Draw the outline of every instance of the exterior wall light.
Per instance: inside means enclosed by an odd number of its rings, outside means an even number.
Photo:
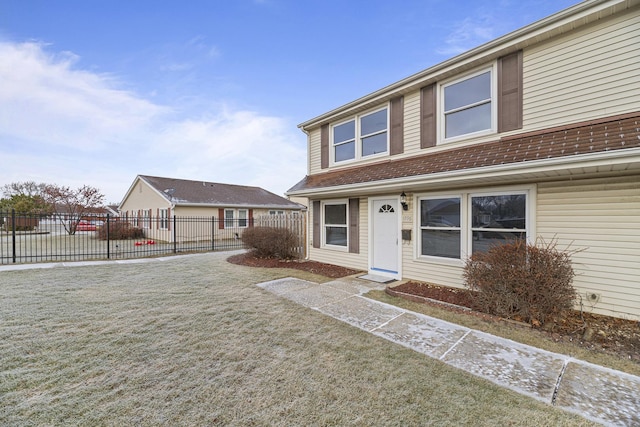
[[[404,191],[403,191],[400,196],[400,202],[404,211],[407,211],[408,209],[408,205],[406,201],[406,195]]]

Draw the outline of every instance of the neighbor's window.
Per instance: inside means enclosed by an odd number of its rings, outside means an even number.
[[[284,211],[282,210],[270,210],[269,213],[269,215],[283,215],[284,213]]]
[[[146,229],[150,228],[150,222],[151,214],[151,210],[143,210],[142,215],[143,213],[142,224],[143,228],[147,228]]]
[[[347,247],[347,203],[328,203],[324,205],[324,213],[323,217],[324,223],[324,240],[326,245],[330,245]]]
[[[492,70],[486,71],[444,85],[442,90],[443,98],[444,133],[444,139],[452,138],[492,129]]]
[[[248,210],[243,209],[239,209],[241,210],[238,210],[238,226],[242,228],[246,228],[248,225]]]
[[[232,209],[225,209],[224,214],[224,227],[227,228],[232,228],[235,226],[234,219],[234,210]]]
[[[160,209],[159,214],[160,212],[159,224],[159,228],[162,229],[168,229],[168,220],[169,222],[168,215],[168,209]]]
[[[333,126],[332,131],[333,159],[336,163],[350,160],[354,160],[369,156],[388,152],[388,107],[383,109],[359,116],[346,122]]]
[[[526,223],[526,194],[508,194],[506,195],[493,195],[471,196],[471,205],[472,215],[471,219],[472,243],[472,252],[480,251],[485,252],[493,245],[505,243],[518,239],[526,239],[527,234]]]
[[[429,198],[420,200],[421,255],[460,259],[461,251],[461,197],[449,197],[447,198]]]

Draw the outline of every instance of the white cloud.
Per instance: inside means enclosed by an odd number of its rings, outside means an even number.
[[[445,46],[437,51],[440,54],[450,56],[456,55],[467,51],[495,38],[496,25],[495,20],[489,15],[485,14],[472,18],[466,18],[456,24],[454,28],[445,39]]]
[[[237,111],[218,103],[214,110],[193,112],[191,118],[184,119],[183,105],[169,106],[159,105],[121,88],[124,84],[113,76],[90,72],[79,67],[80,58],[71,53],[49,53],[50,47],[40,43],[22,43],[0,42],[0,125],[0,155],[3,165],[0,171],[0,185],[12,182],[31,180],[77,187],[86,184],[100,188],[111,202],[120,201],[137,173],[259,186],[280,194],[298,181],[306,172],[306,147],[303,134],[285,120],[251,111]]]

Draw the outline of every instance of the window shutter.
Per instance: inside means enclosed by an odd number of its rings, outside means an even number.
[[[403,124],[404,120],[404,97],[400,96],[391,100],[390,105],[390,154],[392,155],[404,153],[404,128]]]
[[[326,124],[321,127],[321,168],[324,169],[328,168],[329,164],[329,126],[330,125]]]
[[[161,223],[160,216],[160,210],[161,209],[157,208],[156,217],[156,229],[160,229],[160,221]]]
[[[321,216],[320,201],[313,201],[312,205],[313,227],[312,233],[313,245],[314,248],[320,248],[321,235],[320,232],[320,218]]]
[[[248,212],[248,227],[253,227],[254,223],[253,214],[253,209],[249,209]]]
[[[349,252],[359,254],[359,198],[353,198],[349,200],[349,220],[348,226],[349,240]]]
[[[224,219],[225,221],[224,214],[224,210],[223,208],[219,208],[218,214],[219,218],[218,229],[224,229]]]
[[[421,88],[420,111],[420,138],[421,148],[428,148],[436,145],[437,136],[436,127],[437,123],[436,116],[437,112],[436,101],[436,84],[434,84]]]
[[[167,208],[167,228],[170,232],[171,228],[171,208]]]
[[[523,86],[523,58],[522,51],[519,51],[498,59],[498,132],[504,132],[523,128],[523,96],[522,92]]]

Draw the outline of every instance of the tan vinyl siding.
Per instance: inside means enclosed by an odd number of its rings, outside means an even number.
[[[537,213],[537,232],[546,242],[556,238],[559,249],[569,248],[582,251],[572,256],[576,275],[574,284],[583,300],[586,309],[597,313],[622,317],[640,318],[640,175],[628,178],[608,179],[540,184],[538,188]],[[586,297],[591,294],[599,295],[599,302],[591,303]]]
[[[640,8],[631,12],[596,24],[549,42],[543,43],[524,51],[524,130],[532,130],[638,110],[638,100],[640,96],[640,42]]]
[[[404,102],[404,117],[405,121],[404,132],[404,154],[407,156],[421,154],[420,141],[420,91],[416,91],[409,94],[405,95]]]
[[[359,219],[359,231],[360,254],[350,253],[344,249],[344,251],[333,249],[313,248],[310,244],[309,251],[309,258],[312,260],[365,271],[368,271],[368,232],[367,228],[368,220],[367,198],[360,198]],[[313,222],[312,209],[308,212],[310,217],[308,223],[312,227]],[[312,228],[308,230],[310,237],[312,234]]]
[[[321,166],[321,131],[319,127],[310,132],[309,137],[309,150],[310,170],[310,174],[314,174],[318,173],[322,171]]]

